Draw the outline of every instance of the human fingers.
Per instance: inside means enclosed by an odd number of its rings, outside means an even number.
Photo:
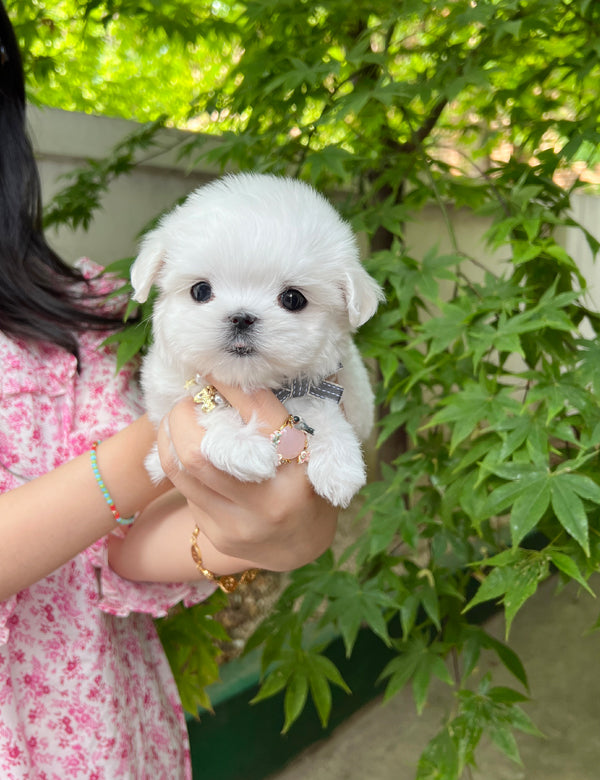
[[[275,478],[259,483],[242,482],[213,466],[199,453],[196,415],[197,409],[189,399],[176,405],[169,415],[169,425],[173,438],[178,440],[182,453],[187,447],[181,444],[181,438],[195,443],[185,457],[184,470],[177,465],[165,469],[173,484],[188,500],[188,504],[197,524],[208,537],[217,549],[226,554],[251,560],[265,568],[285,570],[301,565],[319,555],[331,542],[335,529],[337,510],[314,493],[303,469],[294,464],[285,464],[278,469]],[[166,426],[162,425],[159,431],[159,448],[164,448],[169,442]]]
[[[164,435],[159,438],[159,453],[166,473],[172,471],[174,462],[182,463],[195,471],[195,467],[203,467],[206,462],[200,450],[200,446],[204,433],[201,423],[201,417],[197,416],[198,407],[193,403],[192,398],[187,398],[175,405],[168,415],[168,420],[163,420],[160,427],[163,433],[167,432],[171,441],[169,448]],[[256,421],[259,432],[267,437],[282,426],[288,415],[287,410],[271,390],[263,389],[248,392],[221,382],[214,383],[209,376],[206,381],[212,385],[227,402],[238,411],[243,421],[248,422],[252,419]]]
[[[186,398],[176,404],[161,421],[157,434],[157,444],[161,465],[168,479],[174,483],[183,469],[191,468],[198,475],[207,462],[201,451],[201,443],[206,431],[198,424],[197,408],[191,398]]]
[[[218,518],[222,528],[233,525],[252,525],[251,518],[260,516],[269,524],[269,516],[265,511],[269,506],[283,508],[286,502],[278,499],[277,490],[270,480],[261,483],[241,482],[228,473],[213,466],[202,453],[200,445],[205,431],[198,422],[198,409],[189,398],[177,403],[160,425],[157,438],[162,467],[168,479],[190,502],[204,509],[213,518]],[[307,488],[302,477],[298,485],[289,486],[295,495]],[[283,496],[289,495],[286,489]],[[245,519],[251,517],[250,523]]]
[[[281,431],[289,416],[289,412],[270,389],[258,389],[250,392],[218,381],[214,384],[212,377],[206,376],[207,385],[205,389],[212,387],[229,405],[236,409],[244,422],[252,422],[255,430],[267,437]],[[200,449],[203,434],[201,430],[203,414],[198,413],[198,409],[204,409],[202,404],[194,406],[188,398],[186,403],[180,403],[169,413],[169,421],[173,450],[184,467],[199,476],[197,469],[201,468],[204,473],[210,471]],[[293,439],[292,450],[299,445],[298,454],[301,454],[302,438],[306,447],[307,439],[306,434],[296,431],[290,432],[286,429],[285,434],[288,451],[290,447],[289,438]],[[223,487],[212,486],[222,492],[235,491],[236,481],[231,476],[223,480],[213,471],[213,481],[218,480]],[[301,462],[295,463],[293,458],[290,467],[299,466]],[[205,415],[211,415],[213,411],[206,411]],[[284,445],[278,441],[277,447]]]
[[[294,469],[281,469],[275,479],[257,486],[245,483],[249,493],[255,493],[253,501],[234,502],[202,485],[196,495],[195,502],[188,501],[188,506],[196,524],[220,553],[248,561],[255,567],[278,571],[289,571],[313,560],[325,551],[332,543],[335,533],[338,511],[328,502],[306,488],[306,482],[294,483]],[[278,493],[270,494],[269,487],[278,484]]]
[[[188,481],[190,490],[194,485],[180,475],[181,468],[175,470],[175,464],[183,466],[184,471],[200,480],[220,494],[234,501],[242,501],[252,509],[267,498],[269,493],[277,493],[277,488],[285,479],[272,480],[243,482],[225,471],[212,466],[205,457],[201,444],[204,433],[202,426],[203,417],[210,419],[210,415],[220,415],[219,411],[200,412],[200,406],[196,405],[188,398],[175,406],[167,416],[174,458],[167,463],[163,463],[163,467],[173,482],[182,488],[182,482]],[[247,417],[254,416],[253,431],[262,424],[265,438],[278,431],[280,437],[267,445],[285,453],[285,460],[278,472],[293,472],[291,497],[302,491],[302,498],[312,491],[303,464],[308,444],[308,435],[303,431],[295,430],[288,421],[289,414],[271,391],[260,391],[250,394],[245,393],[236,388],[221,385],[216,389],[229,403],[229,398],[240,407],[239,412]],[[273,501],[281,506],[281,495],[273,495]],[[158,439],[160,452],[167,450]]]
[[[264,434],[268,435],[274,430],[278,428],[286,418],[288,414],[287,410],[270,389],[260,389],[252,391],[245,391],[237,387],[226,385],[209,377],[209,381],[219,392],[239,413],[244,422],[248,422],[252,417],[256,417],[260,423],[259,427]]]
[[[218,496],[241,505],[250,511],[272,502],[273,508],[286,506],[288,496],[304,500],[312,491],[303,469],[295,470],[293,464],[287,464],[278,470],[276,479],[259,482],[242,482],[228,473],[213,466],[202,453],[200,445],[205,431],[198,421],[197,408],[191,399],[185,399],[174,406],[160,426],[157,438],[163,469],[173,484],[192,501],[205,503],[209,500],[215,511],[223,509],[218,504]],[[209,488],[215,495],[206,495]],[[252,408],[246,403],[246,408]]]
[[[191,398],[186,398],[175,405],[161,422],[157,437],[158,448],[162,466],[168,478],[181,489],[184,482],[192,488],[194,479],[198,479],[220,493],[234,498],[236,493],[242,493],[242,485],[246,485],[228,473],[213,466],[202,453],[201,444],[206,431],[201,424],[202,416]],[[246,409],[250,408],[246,403]]]

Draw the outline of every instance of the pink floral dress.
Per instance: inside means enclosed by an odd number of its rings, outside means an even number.
[[[212,583],[160,585],[131,583],[118,577],[107,567],[105,538],[44,579],[0,604],[0,779],[5,780],[63,780],[70,778],[101,780],[177,780],[191,777],[186,725],[176,687],[152,620],[180,601],[187,605],[200,601],[213,591]],[[0,334],[0,492],[7,491],[86,451],[95,440],[105,438],[133,420],[141,412],[138,390],[130,368],[115,374],[114,352],[101,345],[102,335],[86,334],[80,340],[82,370],[78,374],[74,358],[55,346],[34,347]]]

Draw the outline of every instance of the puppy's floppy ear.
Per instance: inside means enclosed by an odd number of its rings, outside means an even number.
[[[350,325],[354,329],[358,328],[374,315],[380,301],[384,300],[384,293],[378,284],[364,269],[358,262],[351,270],[345,272],[342,283]]]
[[[165,249],[162,237],[162,231],[158,229],[151,232],[143,239],[138,255],[130,270],[130,277],[133,290],[133,297],[137,302],[142,303],[147,300],[151,288],[157,277],[165,255]]]

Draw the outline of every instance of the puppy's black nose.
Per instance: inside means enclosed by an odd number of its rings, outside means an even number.
[[[237,312],[229,316],[230,321],[237,331],[244,331],[250,328],[256,321],[257,317],[247,312]]]

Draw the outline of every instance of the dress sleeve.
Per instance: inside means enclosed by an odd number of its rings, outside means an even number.
[[[147,613],[156,618],[165,616],[171,607],[181,602],[185,606],[191,606],[208,598],[215,591],[215,584],[207,580],[200,581],[196,583],[165,583],[135,582],[122,578],[111,569],[108,563],[108,537],[104,537],[85,551],[90,564],[99,572],[99,580],[100,596],[98,605],[101,610],[112,615],[124,617],[133,612]]]

